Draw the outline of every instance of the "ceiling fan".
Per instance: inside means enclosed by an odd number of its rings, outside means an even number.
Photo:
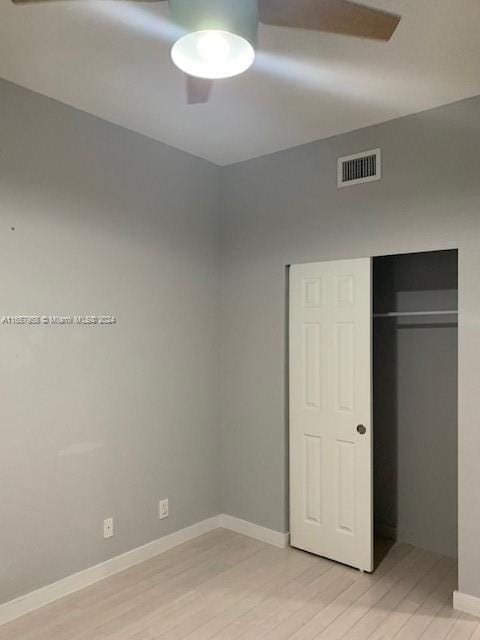
[[[259,24],[307,29],[371,39],[389,41],[402,17],[347,0],[168,0],[173,21],[182,29],[183,35],[174,43],[171,53],[173,62],[186,74],[187,102],[193,104],[208,102],[214,79],[232,77],[245,71],[253,64]],[[15,4],[31,4],[55,0],[11,0]],[[138,2],[163,2],[167,0],[131,0]]]

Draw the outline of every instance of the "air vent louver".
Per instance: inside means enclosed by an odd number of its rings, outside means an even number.
[[[338,159],[338,187],[342,187],[379,180],[381,177],[381,149],[377,149],[343,157]]]

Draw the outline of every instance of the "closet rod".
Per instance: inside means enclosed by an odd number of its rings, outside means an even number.
[[[427,316],[450,315],[458,315],[458,310],[437,310],[435,311],[397,312],[381,313],[373,314],[374,319],[375,318],[400,317],[417,316]]]

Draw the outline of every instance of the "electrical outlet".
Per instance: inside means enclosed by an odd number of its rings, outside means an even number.
[[[107,539],[113,537],[114,533],[113,520],[113,518],[108,518],[104,520],[103,532],[104,538],[105,539]]]
[[[161,499],[159,502],[159,519],[163,519],[168,517],[169,515],[169,500],[167,499]]]

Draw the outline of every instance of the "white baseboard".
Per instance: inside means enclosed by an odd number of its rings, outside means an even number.
[[[56,582],[7,602],[0,604],[0,625],[4,624],[68,595],[80,590],[114,574],[138,564],[208,532],[221,527],[231,530],[282,548],[288,545],[289,535],[282,533],[227,515],[221,514],[194,524],[115,557],[66,577]]]
[[[63,597],[71,594],[90,585],[151,558],[219,527],[219,516],[215,516],[180,530],[93,566],[78,572],[51,584],[0,605],[0,625],[10,621]]]
[[[453,607],[456,609],[469,614],[480,617],[480,597],[477,597],[463,593],[458,591],[454,591],[453,596]]]
[[[289,533],[282,533],[229,515],[222,514],[219,516],[220,526],[222,527],[245,535],[259,540],[281,548],[288,546],[289,540]]]

